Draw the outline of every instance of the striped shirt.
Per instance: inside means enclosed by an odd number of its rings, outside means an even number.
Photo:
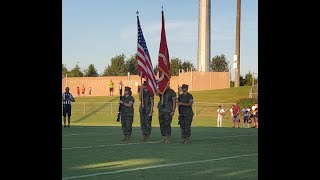
[[[73,99],[73,95],[70,93],[62,93],[62,99],[63,105],[67,105],[67,104],[71,105],[71,99]]]

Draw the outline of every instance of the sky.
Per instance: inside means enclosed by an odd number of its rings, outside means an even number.
[[[167,44],[169,51],[170,58],[178,58],[184,61],[191,61],[197,69],[198,29],[198,8],[199,0],[62,0],[62,63],[70,70],[78,64],[82,70],[87,69],[90,64],[94,65],[100,75],[111,62],[111,58],[123,54],[129,58],[137,52],[137,17],[136,12],[139,11],[139,19],[153,65],[154,68],[157,63],[159,50],[161,30],[161,11],[163,6]],[[233,57],[235,53],[236,35],[236,0],[211,0],[211,55],[210,59],[217,55],[224,54],[231,65],[233,62]],[[240,74],[243,76],[249,72],[258,73],[258,0],[241,0],[240,59]],[[231,72],[232,79],[234,79],[234,68]]]

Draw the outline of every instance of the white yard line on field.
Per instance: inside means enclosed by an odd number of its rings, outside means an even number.
[[[78,176],[74,176],[62,178],[63,179],[76,179],[90,177],[102,175],[116,174],[125,172],[129,172],[141,170],[151,169],[158,168],[175,166],[191,164],[208,162],[213,161],[223,160],[230,159],[234,159],[243,157],[254,156],[259,154],[257,153],[253,153],[255,154],[249,154],[234,156],[224,157],[211,159],[195,161],[184,162],[178,163],[168,164],[158,165],[143,167],[128,169],[121,170],[115,171],[103,172],[99,173],[82,175]]]

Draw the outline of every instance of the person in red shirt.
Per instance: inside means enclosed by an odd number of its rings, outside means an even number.
[[[238,105],[236,104],[238,103],[234,103],[232,107],[232,115],[233,127],[233,129],[236,125],[238,129],[239,127],[239,119],[240,119],[239,115],[240,109]]]

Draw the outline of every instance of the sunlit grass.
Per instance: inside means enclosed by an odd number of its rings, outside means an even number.
[[[257,170],[255,169],[246,169],[242,170],[238,170],[230,171],[229,173],[225,173],[219,176],[236,176],[247,173],[255,172]]]
[[[161,163],[166,161],[163,159],[151,158],[147,158],[149,159],[132,159],[117,161],[113,161],[109,162],[99,163],[84,165],[77,167],[73,168],[76,169],[101,169],[116,168],[131,167],[139,165],[148,165]]]

